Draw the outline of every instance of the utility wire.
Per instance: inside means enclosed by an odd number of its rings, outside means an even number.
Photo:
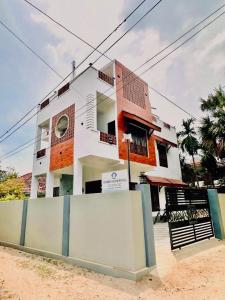
[[[98,57],[93,63],[93,65],[105,54],[121,40],[125,35],[129,32],[142,20],[153,10],[159,5],[162,0],[160,0],[152,7],[136,22],[121,36],[109,47],[103,52],[103,54]]]
[[[56,20],[45,12],[39,8],[29,1],[28,0],[24,0],[27,4],[31,6],[40,13],[42,14],[53,22],[66,31],[78,39],[85,44],[91,48],[95,51],[102,55],[102,54],[103,53],[98,50],[88,42],[76,34],[71,30],[69,29],[61,23],[60,22]],[[104,56],[111,61],[111,59],[105,55]]]
[[[213,15],[215,14],[224,7],[225,7],[225,4],[223,5],[214,11],[202,20],[188,30],[183,34],[177,38],[172,42],[168,45],[155,54],[150,58],[145,61],[145,62],[135,69],[129,72],[128,73],[125,77],[125,78],[129,77],[129,76],[137,71],[149,62],[158,56],[165,51],[174,44],[185,36],[192,31],[201,24],[208,19]],[[105,93],[112,89],[112,87],[110,87],[103,93]],[[118,83],[122,82],[124,79],[124,78],[120,80],[119,79]],[[167,56],[163,58],[164,60]],[[85,106],[84,104],[83,108]],[[213,21],[214,23],[214,20]]]
[[[216,17],[211,21],[204,26],[194,34],[183,42],[181,44],[171,51],[166,55],[145,70],[136,77],[131,78],[131,80],[126,84],[129,84],[143,75],[153,68],[158,64],[185,44],[202,31],[214,22],[225,14],[225,12],[222,13]],[[109,97],[116,93],[114,91],[113,93],[104,98],[102,101],[98,102],[98,104],[93,106],[93,107],[88,108],[86,111],[79,115],[77,116],[79,117],[90,110],[104,102]],[[118,91],[122,89],[125,85],[124,85],[117,90]],[[140,68],[138,67],[136,70],[137,70]],[[129,73],[132,74],[132,72]]]
[[[196,118],[193,114],[190,113],[186,110],[177,104],[172,100],[170,99],[166,96],[154,88],[150,86],[149,85],[149,89],[152,90],[160,96],[165,100],[167,101],[178,108],[179,109],[187,114],[196,120],[197,120],[197,116]]]
[[[49,68],[53,71],[56,75],[61,77],[61,75],[48,63],[35,51],[26,43],[14,32],[1,20],[0,19],[0,24],[9,32],[18,40],[30,51],[39,59]]]
[[[53,68],[28,45],[17,35],[7,26],[2,22],[1,21],[2,26],[3,26],[27,48],[36,56],[46,65],[56,74],[61,78],[64,79],[39,102],[42,102],[47,97],[65,81],[73,72],[71,72],[64,78]],[[117,31],[119,27],[129,19],[144,3],[147,0],[144,0],[134,9],[130,13],[110,34],[96,47],[92,47],[94,50],[79,63],[75,68],[76,69],[82,65],[90,56],[92,54],[110,37],[113,33]],[[35,106],[30,109],[27,113],[8,129],[5,133],[0,136],[0,140],[3,137],[13,129],[18,124],[34,110],[37,106],[36,104]],[[40,12],[47,16],[47,15],[34,5],[30,2],[26,0],[23,0],[27,3],[36,9]],[[68,31],[64,26],[60,24],[61,27]],[[48,16],[51,20],[55,22],[52,17]],[[74,35],[77,37],[76,34],[72,33]],[[111,61],[113,60],[109,58],[110,62]],[[1,140],[0,143],[2,142]]]
[[[175,40],[175,41],[170,44],[157,53],[152,57],[149,59],[139,67],[132,72],[136,72],[138,70],[151,60],[160,54],[167,49],[176,42],[194,29],[207,19],[211,17],[214,14],[224,7],[225,5],[223,5],[209,15],[186,32]],[[201,31],[212,23],[224,13],[223,13],[217,17],[201,29],[198,31],[188,39],[183,42],[185,43],[183,43],[176,48],[168,54],[162,58],[162,59],[151,66],[150,68],[154,67],[156,65],[167,57],[175,51],[192,38],[196,35]],[[26,1],[28,0],[23,0]],[[70,75],[72,72],[69,74]],[[1,140],[0,143],[2,142]],[[110,87],[109,89],[111,89]],[[128,75],[129,77],[129,74]]]
[[[114,33],[131,17],[144,3],[145,2],[147,1],[145,0],[143,0],[127,17],[111,32],[96,46],[96,50],[97,49],[110,38],[113,34]],[[95,51],[94,49],[86,58],[81,61],[81,62],[78,66],[87,60]]]
[[[200,32],[211,24],[224,14],[225,12],[224,12],[221,14],[213,20],[206,25],[193,35],[189,38],[186,40],[176,48],[172,51],[169,54],[169,55],[179,48],[192,38],[198,34]],[[85,113],[89,110],[94,108],[97,105],[94,105],[83,113],[76,117],[77,118],[84,114]],[[140,74],[142,75],[148,71],[148,70],[152,68],[152,65],[151,67],[147,69],[143,72]],[[168,58],[168,54],[162,58],[159,62],[166,58],[167,56]],[[106,99],[105,99],[99,103],[98,104],[98,105],[102,103],[104,101],[109,97],[111,96],[107,96]],[[134,79],[127,83],[130,84]],[[173,101],[168,98],[167,100],[169,99],[172,104]],[[185,112],[187,113],[186,110]],[[188,114],[190,115],[189,112]],[[175,104],[174,102],[173,104]],[[135,79],[136,81],[136,78]]]

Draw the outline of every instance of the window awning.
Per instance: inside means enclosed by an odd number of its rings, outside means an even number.
[[[178,147],[177,144],[167,140],[158,136],[154,135],[155,139],[160,142],[167,145],[174,147],[178,148],[176,147]]]
[[[140,117],[125,111],[122,111],[122,113],[124,117],[137,122],[144,125],[149,128],[157,131],[161,131],[161,128],[158,126],[149,121],[147,121],[144,119]]]
[[[147,180],[151,185],[162,186],[178,187],[182,187],[187,186],[187,184],[183,182],[183,181],[179,179],[175,179],[167,178],[156,176],[146,176]]]

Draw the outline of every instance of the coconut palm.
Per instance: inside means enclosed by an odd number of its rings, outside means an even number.
[[[202,142],[205,147],[208,147],[208,151],[214,154],[217,159],[221,162],[225,162],[225,94],[222,88],[220,87],[212,94],[210,94],[206,100],[201,99],[201,107],[202,111],[206,111],[210,114],[208,116],[202,119],[202,123],[200,129],[200,133],[202,138]]]
[[[197,134],[194,128],[194,120],[193,118],[189,118],[191,119],[183,120],[182,124],[182,128],[183,130],[178,133],[178,138],[180,147],[183,153],[184,152],[185,152],[192,157],[193,165],[197,184],[199,187],[199,184],[197,176],[197,171],[195,159],[195,155],[197,155],[200,146],[197,138]]]

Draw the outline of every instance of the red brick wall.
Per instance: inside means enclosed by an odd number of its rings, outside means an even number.
[[[74,123],[75,109],[75,105],[71,105],[71,106],[65,109],[52,118],[52,123],[51,142],[51,146],[61,143],[65,141],[74,137]],[[67,115],[69,118],[69,127],[66,133],[62,138],[58,138],[55,133],[55,127],[58,121],[63,115]]]
[[[51,142],[50,165],[50,171],[51,171],[67,167],[73,164],[74,142],[74,123],[75,109],[75,105],[71,105],[71,106],[65,109],[58,114],[52,118],[52,123]],[[69,118],[69,126],[67,131],[65,134],[62,138],[58,138],[55,133],[55,127],[58,121],[63,115],[67,115]]]
[[[116,75],[116,84],[117,102],[118,124],[118,132],[119,154],[120,159],[127,160],[127,148],[126,143],[122,142],[123,134],[126,131],[124,119],[121,111],[126,111],[132,114],[134,114],[149,122],[153,122],[153,117],[151,112],[151,108],[149,100],[148,90],[148,86],[146,82],[139,78],[134,74],[130,74],[130,71],[120,63],[116,60],[116,67],[115,65]],[[154,137],[150,137],[148,141],[149,158],[138,154],[131,153],[130,157],[132,161],[151,165],[156,166],[156,158],[154,142]]]
[[[50,169],[50,171],[51,171],[67,167],[73,164],[73,156],[74,142],[74,138],[72,138],[68,140],[61,143],[59,143],[51,147]]]

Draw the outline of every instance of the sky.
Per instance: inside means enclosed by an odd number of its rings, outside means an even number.
[[[142,77],[150,86],[156,89],[198,118],[202,116],[200,109],[200,97],[205,98],[220,84],[225,86],[225,70],[224,61],[225,39],[225,14],[219,19],[181,48],[146,73]],[[41,62],[0,25],[0,101],[1,105],[0,114],[0,135],[3,133],[60,82],[60,78]],[[223,5],[223,1],[217,0],[162,0],[160,4],[131,31],[114,47],[107,53],[111,58],[115,58],[133,70],[213,11]],[[71,71],[71,63],[74,59],[78,64],[91,50],[91,49],[36,11],[22,0],[0,0],[0,19],[28,44],[64,77]],[[141,0],[66,0],[30,0],[36,5],[91,44],[96,45],[110,32],[139,4]],[[155,109],[154,113],[164,120],[180,129],[182,120],[191,117],[165,100],[150,89],[150,102]],[[35,137],[35,118],[4,142],[0,143],[0,157],[20,145]],[[12,167],[22,175],[32,170],[33,146],[0,163],[3,168]],[[148,0],[141,7],[112,37],[100,50],[104,50],[131,26],[152,6],[158,1]],[[95,52],[79,71],[93,61],[99,55]],[[98,69],[106,63],[107,59],[103,58],[95,65]],[[146,68],[158,60],[161,56],[147,64]],[[145,68],[137,72],[138,76]]]

